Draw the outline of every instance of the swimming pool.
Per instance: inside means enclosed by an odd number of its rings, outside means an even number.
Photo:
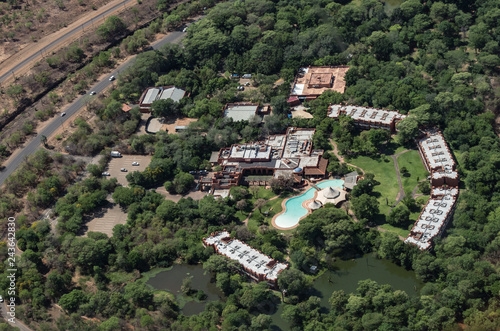
[[[280,215],[275,219],[275,223],[277,227],[284,228],[290,228],[298,224],[299,220],[309,212],[303,206],[302,208],[302,203],[307,200],[312,199],[316,190],[315,188],[311,188],[299,196],[290,198],[285,204],[285,212]],[[329,187],[342,187],[344,181],[339,179],[334,179],[332,180],[327,180],[316,184],[317,187],[321,189]]]

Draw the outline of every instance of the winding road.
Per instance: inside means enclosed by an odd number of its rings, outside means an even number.
[[[62,117],[59,116],[53,119],[45,128],[38,132],[38,135],[33,139],[22,149],[13,154],[5,164],[5,168],[0,173],[0,187],[5,181],[9,175],[13,173],[26,158],[41,147],[41,136],[49,137],[61,126],[63,126],[65,122],[70,121],[72,116],[81,108],[85,106],[84,99],[87,96],[81,96],[65,109],[66,116]],[[162,39],[152,45],[153,49],[158,49],[168,43],[179,43],[186,34],[186,32],[175,31],[170,33]],[[89,90],[94,91],[98,94],[114,82],[111,82],[106,78],[89,88]],[[135,56],[118,67],[108,75],[118,76],[119,72],[124,70],[132,65],[135,61],[136,57]]]
[[[28,45],[5,60],[0,67],[0,83],[4,83],[14,77],[19,76],[27,72],[35,62],[44,56],[50,54],[62,47],[67,45],[77,39],[84,32],[86,28],[91,27],[95,24],[99,24],[108,17],[115,14],[120,11],[137,3],[137,0],[116,0],[109,3],[95,11],[89,13],[67,27],[60,30],[43,38],[37,42]]]

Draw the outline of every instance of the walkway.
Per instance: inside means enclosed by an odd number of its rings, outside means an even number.
[[[338,153],[337,145],[330,137],[329,140],[330,143],[333,147],[333,151],[332,151],[341,163],[344,163],[350,166],[360,170],[363,175],[365,174],[364,170],[359,167],[349,163],[345,162],[344,158]]]
[[[398,156],[409,151],[408,149],[393,155],[391,155],[392,160],[393,159],[397,177],[399,185],[399,191],[397,195],[396,201],[391,207],[391,211],[405,196],[405,194],[401,179],[399,167],[397,160]]]

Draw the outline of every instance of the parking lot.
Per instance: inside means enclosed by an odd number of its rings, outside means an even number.
[[[130,172],[137,171],[144,171],[149,164],[152,156],[132,155],[123,155],[122,157],[116,158],[111,158],[108,167],[105,171],[109,173],[111,178],[115,177],[122,186],[128,186],[128,183],[126,179],[126,175]],[[137,162],[140,164],[137,166],[132,166],[132,162]],[[123,172],[119,169],[123,168],[127,170],[127,172]]]
[[[112,230],[115,225],[120,224],[125,224],[127,220],[127,214],[122,211],[121,207],[117,204],[108,203],[106,207],[102,211],[102,215],[99,215],[87,223],[86,224],[87,229],[86,230],[84,236],[87,236],[87,232],[91,231],[105,233],[111,238],[113,234]]]

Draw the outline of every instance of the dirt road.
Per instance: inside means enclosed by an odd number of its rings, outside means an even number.
[[[108,17],[136,4],[137,0],[115,0],[96,10],[85,15],[69,26],[43,38],[37,42],[24,48],[1,63],[0,68],[0,83],[6,86],[12,81],[14,77],[23,75],[29,71],[37,61],[46,56],[78,39],[86,29],[91,29],[96,27],[103,22]]]

